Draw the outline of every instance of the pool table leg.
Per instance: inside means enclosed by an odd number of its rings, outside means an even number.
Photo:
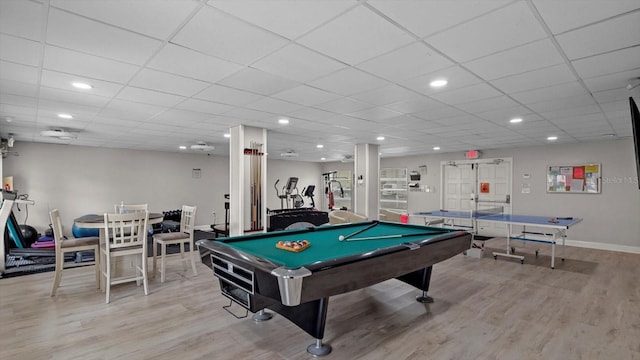
[[[257,313],[255,313],[252,317],[252,319],[256,322],[260,322],[269,320],[273,317],[271,313],[265,312],[264,308]]]
[[[423,295],[416,297],[416,301],[423,303],[433,303],[434,299],[426,294],[429,288],[431,275],[432,271],[432,265],[427,267],[413,272],[396,278],[415,287],[421,290]]]

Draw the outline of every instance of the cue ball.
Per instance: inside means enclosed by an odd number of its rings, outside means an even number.
[[[339,236],[339,241],[342,241],[346,238],[342,235]]]

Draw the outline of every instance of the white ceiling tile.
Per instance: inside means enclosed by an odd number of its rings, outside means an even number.
[[[640,79],[640,66],[638,69],[626,71],[589,78],[584,79],[584,82],[591,92],[615,89],[625,87],[630,84],[635,84],[634,79]],[[639,82],[640,80],[635,80]]]
[[[266,113],[262,111],[257,111],[249,109],[243,108],[235,108],[224,114],[225,116],[229,116],[245,120],[261,121],[273,118],[275,114],[270,113]]]
[[[153,0],[120,1],[116,2],[106,1],[51,0],[51,6],[62,9],[110,24],[163,40],[171,35],[175,30],[198,5],[196,2],[177,0],[164,0],[160,2]]]
[[[387,119],[391,119],[400,115],[400,113],[380,107],[376,107],[367,109],[347,114],[352,117],[355,117],[366,120],[379,122]]]
[[[309,85],[331,92],[347,96],[388,85],[389,83],[383,80],[370,75],[354,68],[346,68],[325,77],[316,80],[309,83]]]
[[[214,102],[196,99],[188,99],[174,106],[179,109],[188,110],[196,112],[200,112],[210,114],[222,114],[234,108],[232,106],[225,104]]]
[[[610,51],[633,46],[640,44],[640,15],[640,11],[634,13],[578,29],[556,36],[556,39],[569,59],[577,59]]]
[[[37,109],[37,98],[36,98],[38,87],[34,84],[23,83],[10,80],[4,80],[0,82],[0,103],[18,105],[22,105]]]
[[[273,74],[296,81],[304,83],[317,78],[331,73],[346,66],[346,65],[330,58],[295,44],[290,44],[259,60],[252,65],[252,67]]]
[[[244,106],[251,109],[264,111],[276,114],[285,114],[296,110],[301,108],[302,106],[297,104],[273,98],[265,97],[257,101],[250,103]]]
[[[464,62],[528,43],[546,37],[545,32],[533,15],[525,2],[520,1],[510,5],[474,19],[470,21],[427,38],[427,42],[459,62]]]
[[[9,1],[0,1],[0,32],[38,41],[41,41],[43,5],[39,3],[31,1],[19,1],[15,0]]]
[[[481,83],[464,88],[457,89],[435,94],[431,94],[430,96],[435,99],[451,105],[461,104],[483,99],[501,96],[502,94],[485,83]]]
[[[203,81],[215,82],[243,68],[241,65],[233,63],[207,55],[173,44],[169,43],[151,60],[147,66],[151,68]]]
[[[564,61],[551,41],[547,39],[545,39],[511,49],[466,63],[464,65],[479,76],[487,80],[491,80],[533,70],[563,63]]]
[[[562,83],[576,81],[576,77],[566,64],[560,64],[551,66],[493,80],[489,82],[506,93],[511,93],[546,87]]]
[[[640,67],[639,58],[640,60],[640,46],[633,47],[599,55],[573,61],[571,61],[578,75],[584,78],[589,78],[601,75],[610,74],[628,70],[636,69]]]
[[[554,99],[540,102],[528,105],[528,107],[532,109],[538,113],[544,113],[556,111],[569,108],[576,108],[595,104],[593,98],[589,95],[580,95],[582,96],[570,97],[565,97],[558,99]]]
[[[472,73],[458,66],[454,66],[449,68],[440,70],[400,82],[403,85],[418,92],[429,95],[447,91],[454,89],[465,87],[482,82],[482,80]],[[430,82],[437,79],[445,79],[449,82],[445,87],[437,89],[429,87]]]
[[[104,97],[86,93],[42,86],[39,95],[41,99],[44,99],[69,103],[85,105],[100,108],[106,105],[110,101],[110,97]]]
[[[50,9],[47,26],[47,44],[54,45],[87,53],[111,59],[139,65],[144,64],[161,45],[160,41],[107,25],[55,9]]]
[[[42,46],[39,42],[2,34],[0,32],[0,59],[3,60],[20,63],[25,65],[36,66],[40,66],[41,52]]]
[[[30,84],[37,84],[39,79],[39,71],[37,67],[23,65],[11,62],[5,61],[0,61],[0,79],[5,80],[10,80]]]
[[[114,99],[104,108],[102,110],[99,115],[108,118],[118,118],[122,119],[142,121],[162,112],[167,110],[169,108],[154,105],[128,101],[118,99]]]
[[[323,110],[330,111],[335,113],[344,114],[358,111],[373,107],[373,105],[359,101],[354,99],[346,98],[340,98],[321,104],[315,105],[315,107]]]
[[[583,95],[587,95],[588,93],[580,83],[576,82],[570,82],[547,87],[510,94],[513,98],[524,104],[536,103],[549,100],[558,99],[565,97],[570,97]]]
[[[378,75],[392,81],[403,80],[416,77],[416,76],[429,73],[452,66],[452,61],[430,49],[423,42],[415,42],[407,46],[400,48],[357,65],[357,67],[364,70]]]
[[[248,92],[214,84],[196,95],[195,98],[211,101],[224,104],[237,105],[244,105],[248,103],[256,101],[263,97],[260,95]]]
[[[292,112],[287,115],[291,115],[290,116],[311,121],[322,121],[335,116],[335,113],[319,109],[312,108],[306,107],[308,108],[303,108]]]
[[[118,83],[126,83],[138,71],[139,67],[132,65],[103,58],[85,54],[78,52],[51,46],[45,46],[44,68],[88,77]]]
[[[80,94],[87,94],[110,98],[117,94],[123,86],[122,84],[108,82],[70,74],[47,70],[42,70],[41,85],[43,86],[76,92]],[[84,90],[78,89],[72,86],[72,82],[82,82],[87,83],[93,86],[93,88],[89,90]]]
[[[574,117],[579,116],[597,113],[601,112],[599,107],[592,102],[591,103],[581,104],[577,104],[579,105],[574,107],[570,107],[558,108],[553,110],[547,111],[541,111],[540,114],[546,118],[552,120],[562,118]]]
[[[204,82],[150,69],[144,68],[129,82],[130,85],[142,88],[149,89],[190,97],[201,91],[210,85],[210,83]]]
[[[631,95],[629,91],[626,87],[622,87],[624,88],[620,88],[595,92],[594,91],[593,96],[599,104],[603,104],[609,102],[615,102],[622,98],[627,97]]]
[[[401,113],[408,114],[416,113],[421,112],[426,110],[438,108],[446,106],[439,102],[432,99],[425,97],[419,99],[399,101],[391,104],[386,104],[385,107],[389,109],[394,110]]]
[[[450,106],[443,106],[433,109],[431,109],[420,112],[414,113],[413,116],[423,119],[428,120],[432,120],[432,121],[444,119],[457,116],[463,116],[467,114],[458,109],[454,108]]]
[[[557,34],[620,14],[630,11],[638,9],[639,7],[637,0],[617,0],[613,1],[601,0],[591,0],[585,3],[585,0],[564,0],[560,1],[548,0],[533,0],[534,5],[553,34]]]
[[[240,64],[249,64],[283,46],[287,43],[285,39],[266,31],[231,17],[213,8],[203,7],[198,12],[173,38],[174,43]]]
[[[294,39],[350,8],[356,5],[356,1],[324,1],[320,2],[313,0],[271,0],[267,2],[260,0],[236,1],[225,1],[209,0],[209,4],[219,9],[290,39]]]
[[[475,113],[475,115],[486,120],[499,124],[509,124],[509,120],[513,118],[518,117],[523,118],[523,121],[536,120],[541,120],[541,116],[533,114],[532,115],[531,110],[519,105],[513,107],[496,109],[480,112]]]
[[[102,106],[90,106],[86,104],[79,104],[64,101],[64,95],[60,94],[61,90],[51,89],[51,92],[47,93],[53,98],[41,97],[39,101],[39,107],[38,116],[41,118],[50,118],[62,123],[69,124],[70,127],[75,123],[82,120],[86,121],[94,117],[100,110]],[[68,113],[73,116],[73,119],[62,119],[57,116],[58,113]],[[68,99],[71,100],[75,100],[73,92]]]
[[[461,109],[470,113],[475,114],[492,110],[502,109],[507,108],[512,108],[518,106],[516,102],[506,96],[497,96],[499,97],[490,98],[456,105],[457,108]]]
[[[327,92],[323,90],[318,89],[305,85],[296,87],[271,95],[274,97],[294,103],[310,106],[330,101],[336,99],[341,96],[336,94]]]
[[[155,116],[149,121],[156,124],[166,124],[170,125],[172,124],[176,124],[180,126],[189,126],[195,123],[207,120],[211,116],[208,114],[178,109],[170,109]]]
[[[252,68],[246,68],[218,82],[219,84],[237,89],[268,96],[278,92],[298,86],[299,83]]]
[[[380,106],[398,102],[399,101],[412,101],[425,99],[425,97],[421,95],[394,84],[392,84],[387,86],[362,93],[352,95],[351,97],[371,104]]]
[[[184,97],[166,93],[139,88],[131,86],[126,86],[116,97],[118,99],[155,105],[172,107],[185,99]]]
[[[491,11],[508,3],[511,0],[474,1],[464,0],[460,1],[436,0],[425,1],[421,0],[398,0],[394,1],[378,0],[371,0],[367,2],[418,36],[423,37],[461,23]]]
[[[325,24],[319,28],[300,38],[298,42],[311,48],[317,50],[337,59],[353,65],[407,44],[415,40],[412,37],[368,9],[360,6]]]

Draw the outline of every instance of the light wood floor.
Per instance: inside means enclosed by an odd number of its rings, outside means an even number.
[[[434,267],[430,294],[436,299],[435,303],[424,305],[413,301],[419,291],[396,280],[390,280],[369,288],[330,298],[325,340],[334,347],[327,359],[607,359],[640,359],[640,255],[567,247],[565,263],[558,261],[555,270],[549,269],[548,247],[541,254],[537,259],[530,251],[523,266],[517,260],[485,258],[477,259],[459,255]],[[178,261],[168,265],[167,282],[161,285],[158,278],[150,283],[150,295],[145,297],[142,289],[133,283],[114,286],[110,305],[104,303],[104,295],[94,288],[94,274],[91,268],[66,269],[56,299],[48,296],[54,273],[44,273],[0,280],[0,359],[165,359],[176,360],[199,359],[309,359],[306,349],[312,338],[279,315],[264,323],[255,323],[249,319],[237,320],[221,308],[229,302],[219,292],[217,281],[209,269],[200,263],[198,276],[183,270]],[[486,245],[497,249],[501,240],[491,240]]]

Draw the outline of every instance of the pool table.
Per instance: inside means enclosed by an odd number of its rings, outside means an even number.
[[[285,317],[316,339],[306,350],[314,356],[327,355],[331,350],[331,346],[322,343],[329,297],[366,287],[389,279],[396,278],[420,289],[423,293],[419,300],[429,302],[433,300],[425,294],[429,286],[432,265],[461,253],[470,247],[471,235],[467,232],[452,229],[377,221],[361,222],[254,234],[242,236],[201,240],[197,242],[203,263],[212,268],[215,276],[219,278],[222,294],[251,312],[264,314],[263,309],[270,309]],[[298,241],[307,240],[311,245],[303,251],[295,252],[280,249],[275,246],[280,241]],[[341,241],[341,235],[348,238]]]

